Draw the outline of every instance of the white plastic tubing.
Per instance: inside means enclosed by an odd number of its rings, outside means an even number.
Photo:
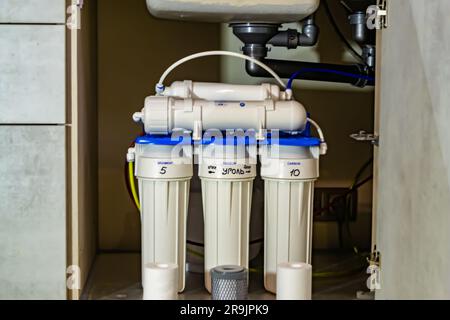
[[[175,69],[179,66],[187,62],[198,58],[210,56],[229,56],[238,58],[250,61],[256,64],[265,70],[275,78],[277,82],[282,86],[280,87],[286,88],[286,84],[282,80],[272,69],[265,64],[258,60],[248,56],[241,54],[233,52],[227,51],[207,51],[205,52],[197,53],[186,57],[177,61],[168,68],[163,74],[160,79],[158,84],[156,86],[156,93],[161,95],[164,91],[165,87],[164,82],[167,76]]]
[[[310,118],[307,118],[307,121],[316,128],[318,134],[321,141],[320,148],[320,154],[322,155],[326,155],[328,150],[328,146],[326,142],[325,137],[321,128],[318,123]]]

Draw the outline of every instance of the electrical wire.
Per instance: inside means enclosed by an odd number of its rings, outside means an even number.
[[[344,217],[344,222],[346,226],[347,234],[352,245],[354,252],[358,254],[359,252],[358,248],[354,243],[353,236],[351,232],[349,216],[351,213],[352,204],[353,198],[352,200],[353,193],[349,193],[346,200],[347,200],[346,205],[346,209]],[[358,189],[373,179],[373,175],[372,175],[360,182],[360,179],[363,174],[370,166],[373,162],[373,156],[363,165],[356,175],[353,183],[349,190],[356,190]]]
[[[361,54],[358,53],[348,41],[340,29],[331,11],[328,3],[327,0],[323,0],[322,2],[324,6],[326,14],[330,21],[335,31],[340,39],[350,51],[354,57],[361,61],[362,63],[366,64],[365,60],[364,59]]]
[[[373,163],[373,157],[360,168],[353,181],[349,189],[344,193],[340,195],[333,199],[331,203],[324,207],[314,211],[314,215],[318,215],[323,212],[338,207],[338,202],[343,200],[345,209],[342,220],[338,215],[339,233],[339,240],[341,247],[343,246],[342,233],[342,229],[344,224],[354,253],[360,255],[358,247],[354,243],[353,238],[350,227],[349,214],[351,211],[353,199],[353,195],[356,191],[369,182],[374,179],[372,175],[360,181],[360,179],[365,170]]]
[[[179,66],[187,62],[198,58],[210,56],[229,56],[238,58],[253,62],[265,70],[274,77],[277,82],[284,88],[286,88],[286,86],[282,79],[268,66],[262,62],[252,57],[237,53],[228,51],[205,51],[207,52],[196,53],[179,60],[173,64],[168,68],[166,70],[161,77],[158,84],[156,86],[156,92],[159,94],[163,92],[165,88],[164,83],[165,80],[170,73]]]
[[[141,207],[137,191],[134,178],[134,166],[133,162],[129,162],[128,165],[128,170],[129,182],[133,198],[135,204],[139,211],[141,210]]]
[[[340,2],[340,3],[342,6],[347,12],[347,14],[352,14],[353,12],[353,10],[342,0]]]
[[[200,258],[204,258],[204,254],[196,251],[189,248],[186,249],[188,253],[192,254],[192,255],[197,257]]]
[[[372,164],[374,160],[372,156],[365,164],[364,164],[355,176],[353,183],[350,189],[353,189],[355,185],[359,182],[359,180],[366,169]]]
[[[350,189],[346,192],[342,194],[335,198],[333,199],[336,200],[340,198],[348,196],[348,195],[357,190],[369,182],[373,179],[373,176],[371,175],[362,181],[357,184],[355,184],[353,188]],[[329,210],[332,206],[334,204],[330,204],[326,206],[315,211],[314,214],[316,215],[322,212]]]

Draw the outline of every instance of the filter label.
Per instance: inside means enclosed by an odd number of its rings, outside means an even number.
[[[183,159],[177,160],[151,159],[153,158],[138,157],[136,160],[136,173],[137,177],[145,179],[170,179],[187,178],[193,176],[193,164],[188,162],[191,159],[184,159],[187,161],[183,161]]]
[[[299,180],[311,180],[319,178],[319,161],[316,159],[306,159],[295,161],[283,159],[264,159],[262,162],[261,171],[261,175],[263,178],[272,179]]]
[[[240,164],[231,162],[221,162],[223,163],[213,164],[214,163],[208,164],[206,163],[199,166],[199,176],[204,178],[219,179],[245,179],[252,178],[256,177],[256,165],[244,164]]]

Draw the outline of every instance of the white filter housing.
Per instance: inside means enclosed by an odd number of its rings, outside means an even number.
[[[188,80],[183,81],[176,81],[172,83],[170,87],[166,87],[162,95],[182,99],[195,99],[213,101],[259,101],[272,100],[276,101],[281,100],[289,100],[288,95],[285,91],[281,91],[279,86],[272,84],[250,85],[242,85],[219,83],[195,82]]]
[[[307,114],[303,105],[296,101],[277,101],[269,99],[262,101],[212,101],[192,99],[177,99],[172,97],[156,96],[146,97],[144,109],[134,115],[134,120],[144,124],[145,132],[149,134],[167,134],[177,129],[186,129],[194,132],[194,140],[203,131],[212,129],[225,130],[238,128],[246,130],[251,129],[258,131],[265,129],[276,129],[288,131],[302,131],[307,123]]]
[[[241,266],[248,269],[249,253],[249,235],[253,182],[256,176],[256,164],[252,164],[248,157],[238,158],[232,156],[238,154],[233,146],[227,147],[211,145],[201,147],[199,152],[201,156],[199,168],[199,176],[202,181],[202,191],[204,218],[205,267],[205,287],[211,293],[211,280],[210,271],[215,267],[225,265]]]
[[[178,283],[177,288],[178,292],[183,292],[185,285],[186,237],[186,225],[189,200],[190,181],[193,175],[193,169],[192,146],[174,146],[144,145],[136,144],[136,173],[139,183],[139,194],[141,205],[142,242],[142,281],[143,285],[151,285],[145,278],[145,266],[149,264],[176,264],[178,268]],[[175,153],[179,157],[174,157]]]
[[[265,236],[264,269],[264,286],[269,292],[276,293],[277,285],[277,268],[280,263],[301,262],[311,264],[314,182],[319,175],[318,147],[312,147],[278,146],[274,147],[263,147],[261,161],[262,165],[261,175],[265,182]]]
[[[315,12],[320,4],[320,0],[147,0],[147,5],[149,10],[154,16],[167,19],[218,22],[268,22],[281,23],[298,21]]]

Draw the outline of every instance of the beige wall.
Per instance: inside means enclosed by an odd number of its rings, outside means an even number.
[[[153,93],[155,84],[166,67],[176,60],[191,53],[219,48],[219,24],[186,23],[158,20],[152,17],[146,9],[145,0],[98,0],[98,71],[99,143],[99,246],[101,250],[138,250],[140,246],[140,224],[138,214],[129,198],[125,185],[123,170],[125,157],[128,146],[136,136],[140,134],[141,128],[132,122],[131,115],[143,106],[144,98]],[[177,79],[192,79],[208,81],[217,81],[219,77],[219,64],[217,59],[210,58],[187,64],[174,73]]]
[[[374,96],[373,88],[359,89],[346,84],[335,84],[307,81],[296,81],[295,95],[298,100],[303,103],[314,119],[319,122],[326,135],[329,146],[329,153],[321,161],[321,178],[317,186],[330,187],[349,187],[359,169],[372,155],[372,149],[371,145],[354,142],[348,136],[362,129],[369,131],[373,130]],[[322,7],[318,11],[317,22],[321,29],[320,40],[318,46],[313,48],[300,48],[296,50],[289,50],[282,48],[272,48],[269,57],[274,58],[333,63],[355,63],[354,59],[345,49],[330,24]],[[360,215],[356,224],[352,224],[352,233],[358,245],[366,247],[370,245],[371,184],[361,189],[360,196]],[[222,60],[221,69],[222,81],[236,83],[257,83],[264,80],[250,77],[244,73],[244,63],[238,60],[226,58]],[[315,230],[314,247],[319,248],[334,248],[338,243],[336,223],[315,223]],[[242,45],[227,26],[222,25],[222,49],[237,51]],[[344,10],[336,3],[330,1],[330,5],[343,31],[347,32],[347,39],[351,38]],[[290,24],[286,27],[298,27],[298,24]]]

